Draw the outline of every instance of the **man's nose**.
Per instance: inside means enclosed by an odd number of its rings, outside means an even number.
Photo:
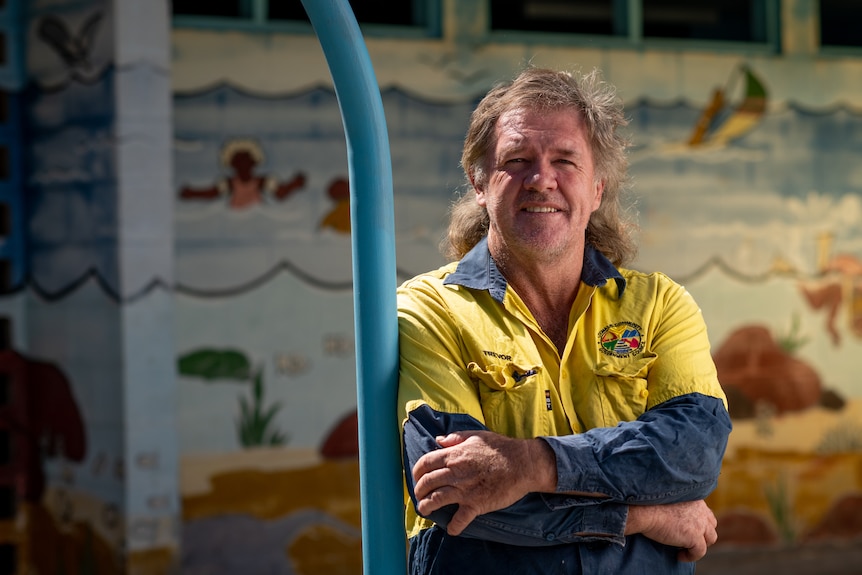
[[[556,177],[553,169],[549,162],[541,161],[535,161],[526,175],[524,182],[525,188],[532,190],[542,191],[555,188],[556,183]]]

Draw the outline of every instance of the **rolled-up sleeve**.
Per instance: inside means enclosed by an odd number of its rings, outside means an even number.
[[[593,505],[584,506],[562,494],[535,494],[529,494],[507,508],[479,516],[467,527],[462,536],[521,546],[540,546],[599,541],[612,542],[623,545],[628,506],[608,501],[595,500]],[[411,469],[424,454],[439,448],[435,438],[455,431],[486,430],[485,426],[469,415],[441,413],[424,404],[412,410],[408,415],[403,431],[405,478],[409,495],[415,508],[417,503]],[[446,527],[457,509],[453,504],[431,513],[426,517],[442,527]]]
[[[666,401],[646,412],[635,421],[621,423],[613,428],[596,428],[578,435],[543,437],[554,452],[557,460],[557,488],[559,492],[597,493],[617,502],[631,504],[667,504],[704,498],[715,488],[731,427],[730,418],[721,399],[700,394],[689,394]],[[568,504],[595,504],[595,498],[572,497]]]

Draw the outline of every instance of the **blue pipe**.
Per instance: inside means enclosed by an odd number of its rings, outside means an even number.
[[[326,56],[341,111],[347,142],[350,189],[357,375],[357,405],[359,428],[363,569],[365,575],[405,575],[406,563],[400,442],[396,420],[396,404],[398,365],[398,334],[395,295],[396,270],[391,162],[387,130],[379,88],[358,24],[347,0],[302,0]]]

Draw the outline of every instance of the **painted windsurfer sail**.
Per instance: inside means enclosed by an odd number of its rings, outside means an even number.
[[[713,93],[712,99],[701,115],[687,143],[691,146],[699,146],[705,144],[722,145],[747,133],[758,123],[766,110],[767,92],[762,82],[747,66],[743,65],[734,72],[741,71],[745,78],[745,94],[743,100],[736,106],[732,107],[727,104],[726,94],[728,89],[717,88]]]

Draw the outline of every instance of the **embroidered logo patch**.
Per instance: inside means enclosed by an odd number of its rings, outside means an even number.
[[[619,322],[605,327],[599,333],[599,341],[600,349],[607,355],[624,358],[635,355],[642,351],[644,343],[643,342],[642,327],[632,322]]]

